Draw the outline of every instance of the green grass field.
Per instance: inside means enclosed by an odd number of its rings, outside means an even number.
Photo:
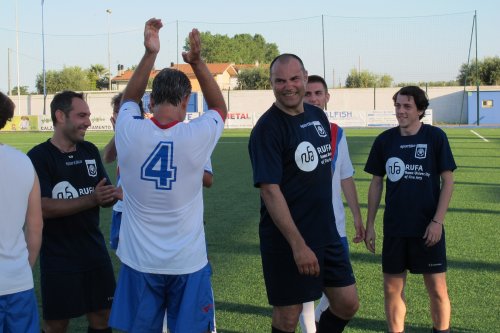
[[[500,129],[486,128],[472,129],[490,142],[484,141],[466,128],[445,128],[451,144],[458,167],[455,173],[455,189],[446,220],[447,244],[449,265],[448,282],[452,306],[452,332],[500,332],[500,239],[497,233],[500,221]],[[216,302],[217,327],[219,333],[254,332],[269,332],[271,308],[267,303],[261,270],[258,235],[259,207],[259,194],[252,184],[251,168],[247,152],[248,130],[227,130],[213,154],[212,161],[215,174],[213,187],[205,191],[205,217],[209,256],[214,269],[213,286]],[[380,263],[382,211],[379,211],[377,222],[377,255],[371,255],[362,244],[351,244],[351,256],[361,300],[361,308],[345,332],[382,332],[386,330],[383,306],[382,276]],[[371,177],[362,170],[374,137],[383,129],[346,129],[351,158],[356,170],[355,176],[363,217],[366,213],[368,187]],[[421,276],[409,276],[407,284],[407,295],[408,307],[406,332],[430,332],[431,323],[428,308],[428,302]],[[0,142],[12,145],[26,152],[34,145],[50,137],[51,133],[4,133],[0,134]],[[87,134],[87,138],[102,149],[113,133],[94,133]],[[110,209],[101,209],[102,231],[108,239],[111,212]],[[86,319],[80,318],[72,321],[70,332],[86,332]],[[348,234],[351,239],[353,230],[351,217],[348,212]],[[108,174],[114,179],[115,164],[108,165]],[[119,265],[116,256],[112,255],[117,272]],[[35,272],[36,288],[38,288],[38,272]]]

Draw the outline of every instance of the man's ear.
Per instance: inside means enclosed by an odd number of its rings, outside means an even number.
[[[66,118],[66,116],[64,112],[62,110],[58,109],[55,112],[55,116],[57,123],[64,123]]]

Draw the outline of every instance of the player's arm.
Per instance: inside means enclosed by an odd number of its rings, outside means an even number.
[[[300,274],[318,276],[320,272],[318,261],[313,251],[308,247],[293,220],[287,204],[279,185],[275,184],[260,184],[260,194],[273,221],[289,244],[293,252],[294,258]]]
[[[114,185],[106,185],[107,179],[103,178],[95,187],[93,193],[72,199],[54,199],[46,197],[42,197],[41,201],[42,205],[43,218],[54,218],[72,215],[98,206],[106,207],[111,205],[116,201],[117,191]]]
[[[382,195],[383,189],[383,177],[373,175],[372,180],[369,187],[368,194],[368,206],[366,228],[365,240],[365,244],[367,248],[370,252],[375,253],[375,242],[376,236],[374,228],[375,220],[377,211],[379,207]]]
[[[213,174],[205,170],[203,174],[203,180],[202,178],[203,186],[204,187],[209,188],[212,186],[213,182]]]
[[[115,137],[113,134],[113,136],[103,150],[103,161],[106,163],[110,163],[115,161],[116,159],[117,154],[115,142]]]
[[[225,120],[227,115],[227,108],[221,91],[213,76],[209,71],[207,66],[201,57],[201,45],[200,34],[197,29],[193,29],[189,34],[190,50],[181,54],[186,63],[190,64],[200,85],[203,95],[209,109],[216,110],[220,113],[221,117]]]
[[[28,198],[28,204],[25,221],[25,236],[28,252],[28,260],[31,267],[33,267],[39,254],[42,240],[42,235],[43,223],[41,203],[41,193],[39,181],[36,171],[33,186]]]
[[[359,205],[357,192],[355,184],[353,177],[349,177],[341,180],[341,186],[348,205],[350,209],[353,216],[355,230],[356,234],[352,242],[358,243],[364,240],[365,236],[365,229],[363,223],[360,209]]]
[[[158,53],[160,49],[159,31],[163,26],[160,19],[152,18],[146,22],[144,32],[144,40],[145,52],[126,87],[123,93],[122,101],[132,100],[139,103],[146,89],[150,74],[155,62]]]
[[[453,174],[451,170],[447,170],[440,173],[441,181],[441,188],[437,208],[433,218],[430,222],[427,228],[423,237],[426,240],[425,245],[430,246],[435,245],[441,239],[442,233],[446,212],[447,212],[452,195],[454,185]]]

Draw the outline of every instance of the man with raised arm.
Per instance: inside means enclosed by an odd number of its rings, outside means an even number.
[[[189,34],[190,50],[182,54],[184,61],[190,64],[198,80],[209,110],[200,117],[188,123],[184,122],[191,89],[190,81],[184,73],[172,68],[163,69],[154,79],[151,96],[152,121],[144,121],[135,118],[140,112],[137,104],[143,95],[152,69],[160,48],[159,31],[162,27],[161,20],[153,18],[146,22],[144,34],[145,53],[125,90],[116,125],[116,146],[123,190],[124,208],[117,252],[122,264],[110,321],[112,327],[129,332],[161,331],[165,309],[168,314],[168,326],[171,333],[182,332],[209,332],[214,330],[214,306],[210,279],[211,271],[208,264],[203,223],[203,202],[201,177],[205,165],[222,133],[227,110],[221,91],[201,57],[200,33],[194,28]]]

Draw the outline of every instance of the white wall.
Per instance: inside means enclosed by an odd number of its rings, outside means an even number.
[[[399,88],[380,88],[374,89],[370,88],[352,89],[342,88],[340,89],[330,89],[331,98],[328,107],[328,111],[370,111],[374,110],[389,111],[394,109],[392,97]],[[433,111],[433,123],[467,124],[467,100],[464,96],[463,87],[429,87],[427,91],[430,101],[430,107]],[[251,114],[256,112],[261,113],[268,109],[274,101],[274,96],[271,90],[233,90],[229,91],[222,91],[230,112]],[[110,118],[111,114],[110,100],[118,92],[90,92],[85,95],[93,116]],[[16,115],[43,115],[43,95],[30,95],[21,97],[21,102],[19,108],[17,96],[10,96],[16,105]],[[46,104],[46,114],[50,116],[50,102],[53,96],[48,94]],[[483,86],[481,91],[500,90],[499,86]],[[467,91],[475,91],[476,87],[467,87]],[[201,103],[198,109],[202,110]]]

